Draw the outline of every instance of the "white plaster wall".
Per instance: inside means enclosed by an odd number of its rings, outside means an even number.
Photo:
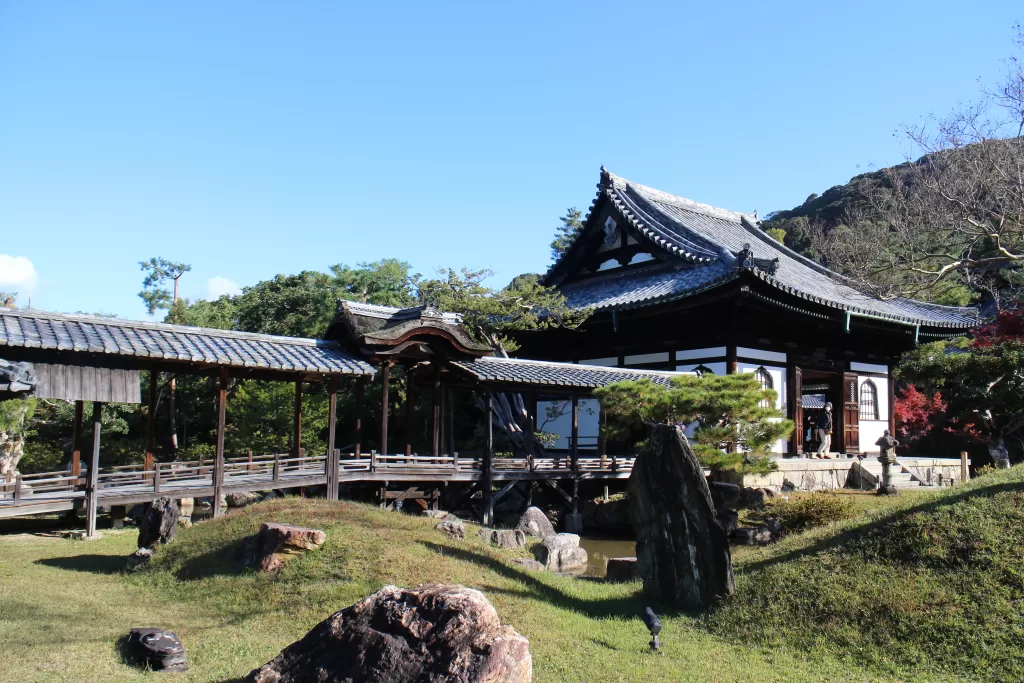
[[[874,444],[883,434],[884,430],[889,429],[889,409],[888,400],[889,382],[887,377],[858,375],[858,402],[862,384],[868,380],[872,381],[877,388],[879,420],[859,420],[859,451],[866,453],[875,453],[879,448]]]
[[[785,367],[774,366],[765,364],[763,366],[772,379],[773,389],[777,393],[776,407],[783,415],[787,415],[787,372]],[[738,373],[753,373],[763,365],[755,365],[749,362],[739,361],[738,366]],[[778,439],[772,449],[772,453],[783,454],[788,452],[788,440]]]
[[[569,449],[569,438],[572,432],[571,409],[571,401],[567,399],[560,401],[538,401],[537,406],[538,415],[537,430],[556,434],[560,437],[552,448],[564,450]],[[580,449],[595,449],[599,432],[599,402],[595,399],[579,399],[579,425]],[[556,403],[563,408],[563,414],[555,420],[544,425],[547,408]]]

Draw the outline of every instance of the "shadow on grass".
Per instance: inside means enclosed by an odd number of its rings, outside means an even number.
[[[440,554],[474,563],[508,579],[523,583],[529,588],[526,592],[492,587],[488,590],[526,599],[539,599],[560,608],[578,612],[590,618],[639,618],[647,606],[656,607],[659,615],[672,616],[698,616],[700,612],[683,611],[667,605],[659,604],[645,597],[641,589],[629,596],[590,600],[578,598],[549,585],[538,578],[541,574],[517,569],[501,560],[470,550],[421,541],[422,545]]]
[[[1024,482],[1012,482],[979,487],[944,496],[937,500],[932,500],[885,513],[878,518],[866,523],[856,525],[852,528],[802,547],[761,560],[742,564],[742,571],[751,572],[812,555],[837,549],[855,539],[876,532],[915,514],[934,512],[975,497],[989,497],[1002,493],[1024,491]]]
[[[175,577],[180,580],[191,581],[200,580],[216,576],[238,576],[253,571],[244,565],[243,556],[243,545],[246,539],[241,538],[215,548],[182,562],[174,571]]]
[[[88,554],[64,557],[45,558],[34,561],[38,564],[61,569],[99,574],[115,574],[123,572],[126,568],[127,557],[118,555],[105,555]]]

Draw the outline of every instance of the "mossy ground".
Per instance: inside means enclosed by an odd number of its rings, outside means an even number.
[[[486,547],[469,527],[466,542],[452,541],[433,529],[435,521],[356,504],[294,499],[270,501],[182,531],[145,572],[124,574],[124,559],[135,547],[134,531],[106,531],[100,541],[81,542],[37,534],[0,535],[0,643],[4,643],[0,681],[135,681],[153,676],[124,664],[116,643],[132,625],[157,625],[177,631],[187,646],[193,670],[172,680],[219,681],[239,679],[328,615],[389,583],[409,586],[429,582],[459,583],[483,590],[503,618],[530,639],[536,681],[662,681],[991,680],[1016,671],[1021,653],[1013,620],[1021,617],[1011,586],[1017,575],[1011,552],[979,550],[998,546],[999,530],[1015,518],[989,512],[984,534],[970,536],[970,511],[954,507],[962,503],[1002,506],[1024,492],[1024,474],[1011,471],[944,494],[952,500],[917,497],[907,504],[923,513],[949,515],[958,538],[966,534],[977,542],[968,544],[939,542],[943,527],[901,509],[795,536],[776,547],[737,552],[738,592],[732,601],[709,617],[665,611],[662,654],[647,652],[648,635],[638,617],[646,603],[637,584],[614,584],[527,572],[510,562],[515,553]],[[323,528],[329,537],[323,549],[292,560],[276,578],[240,569],[236,554],[239,541],[267,519]],[[912,563],[902,565],[880,549],[886,520],[896,520]],[[1003,648],[998,654],[965,643],[977,636],[973,619],[983,610],[994,614],[1002,635],[981,638],[980,644]],[[897,598],[885,619],[874,608],[880,598]],[[994,576],[976,589],[965,585],[983,573]],[[964,561],[990,560],[977,570],[963,570]],[[947,575],[950,561],[966,575],[959,580]],[[864,629],[891,629],[883,636],[863,636]],[[936,618],[950,604],[958,609],[944,621]],[[946,640],[930,650],[925,644],[939,637]]]

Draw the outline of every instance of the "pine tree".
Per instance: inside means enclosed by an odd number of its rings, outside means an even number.
[[[557,261],[570,247],[583,228],[583,217],[580,211],[574,207],[566,209],[566,214],[559,219],[563,224],[557,227],[555,237],[551,244],[552,260]]]

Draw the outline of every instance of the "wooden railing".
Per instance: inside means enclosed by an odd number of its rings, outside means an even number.
[[[97,490],[107,496],[120,490],[129,495],[151,491],[157,493],[214,486],[214,461],[205,459],[155,464],[148,470],[141,464],[105,467],[97,475]],[[224,458],[221,486],[263,486],[268,488],[287,487],[288,482],[330,477],[332,464],[327,455],[285,454],[249,455]],[[442,475],[446,473],[482,472],[484,466],[483,455],[477,452],[436,456],[371,453],[367,456],[336,452],[338,481],[358,481],[361,474],[372,473]],[[23,504],[26,498],[40,494],[67,493],[69,498],[83,493],[87,479],[86,471],[74,477],[69,469],[59,471],[19,475],[0,482],[0,504]],[[540,458],[513,456],[492,459],[492,472],[565,472],[568,477],[571,470],[571,459],[561,456]],[[579,472],[583,474],[601,472],[627,472],[633,467],[634,457],[578,457]]]

